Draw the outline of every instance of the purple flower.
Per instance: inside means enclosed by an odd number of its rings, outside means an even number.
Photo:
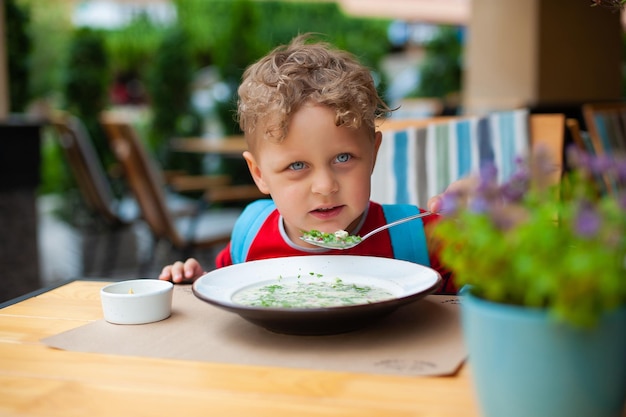
[[[613,161],[611,157],[607,155],[600,155],[590,159],[590,166],[592,173],[601,175],[612,168],[613,164]]]
[[[490,206],[490,201],[483,196],[479,195],[469,201],[468,207],[471,212],[478,213],[485,213],[489,212]]]
[[[460,206],[459,202],[460,196],[458,192],[452,191],[448,191],[443,194],[442,198],[442,202],[440,212],[446,214],[452,214],[456,213]]]
[[[483,212],[484,210],[478,208],[488,204],[499,194],[499,189],[497,179],[498,171],[496,167],[493,163],[487,163],[480,168],[480,178],[478,184],[472,193],[474,199],[480,200],[481,199],[485,201],[481,202],[477,202],[475,208],[480,210],[477,212]]]
[[[587,201],[583,201],[580,205],[576,214],[575,223],[575,230],[578,235],[584,238],[593,238],[598,232],[601,225],[601,218],[590,203]]]
[[[591,161],[592,157],[589,153],[583,151],[573,145],[568,148],[567,153],[567,159],[570,166],[575,169],[584,170],[590,170]]]
[[[626,160],[618,160],[620,161],[616,161],[615,168],[616,168],[617,180],[619,182],[626,182]]]
[[[488,185],[492,184],[497,181],[498,170],[496,166],[493,162],[486,162],[480,169],[480,173],[481,185],[485,184]]]
[[[529,175],[528,170],[522,169],[520,168],[512,175],[508,182],[504,183],[500,189],[500,193],[505,200],[512,202],[519,202],[523,197],[528,190],[529,182]]]

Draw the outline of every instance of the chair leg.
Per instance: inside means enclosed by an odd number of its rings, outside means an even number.
[[[118,249],[122,246],[121,242],[123,238],[122,234],[125,229],[121,227],[119,228],[115,228],[107,232],[107,238],[105,244],[105,255],[102,262],[101,273],[105,276],[109,275],[113,271],[115,270],[116,263],[118,259]]]
[[[96,259],[98,251],[99,243],[99,239],[97,239],[96,234],[92,233],[91,229],[88,228],[81,230],[82,240],[82,273],[86,275],[97,273],[96,268],[97,270],[96,264],[97,265]]]
[[[159,246],[161,239],[156,237],[152,235],[149,244],[149,250],[147,251],[147,255],[144,259],[140,260],[139,265],[138,271],[139,277],[147,277],[151,273],[151,269],[153,265],[156,258],[155,253]]]
[[[106,264],[109,250],[109,246],[113,246],[109,241],[113,235],[111,230],[96,223],[97,224],[88,225],[81,230],[83,251],[82,257],[83,261],[83,273],[87,276],[107,276]],[[104,252],[105,257],[98,256]]]
[[[209,202],[201,198],[197,204],[196,211],[191,217],[189,223],[188,221],[187,230],[183,233],[185,233],[185,240],[189,241],[193,240],[197,227],[198,222],[201,216],[204,211],[208,210],[209,206],[210,206]],[[187,249],[182,250],[187,252]]]

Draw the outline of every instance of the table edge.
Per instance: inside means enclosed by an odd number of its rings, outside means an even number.
[[[115,282],[125,280],[122,278],[107,278],[85,277],[81,277],[77,278],[73,278],[61,281],[55,283],[24,294],[5,301],[0,303],[0,309],[5,308],[26,300],[40,295],[77,281],[100,282]]]

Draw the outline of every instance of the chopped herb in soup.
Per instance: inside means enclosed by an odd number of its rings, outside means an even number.
[[[333,281],[317,281],[309,282],[303,281],[283,282],[279,281],[272,284],[247,288],[236,293],[233,297],[234,302],[244,305],[259,307],[300,308],[314,308],[346,306],[371,303],[393,298],[393,294],[385,289],[375,286],[346,283],[338,278]]]
[[[347,245],[360,242],[363,239],[359,236],[355,235],[349,235],[347,231],[343,230],[339,230],[333,233],[329,233],[323,232],[316,230],[309,231],[303,232],[302,239],[306,241],[313,242],[317,242],[339,246]]]

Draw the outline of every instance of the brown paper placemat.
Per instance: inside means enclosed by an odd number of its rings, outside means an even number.
[[[237,315],[220,309],[200,300],[193,295],[191,286],[177,285],[173,295],[172,317],[159,322],[142,325],[116,325],[100,320],[42,340],[47,346],[74,351],[227,363],[383,374],[410,375],[448,375],[456,372],[466,357],[460,326],[458,298],[453,296],[432,295],[414,303],[401,307],[390,315],[365,328],[345,334],[322,336],[299,336],[276,334],[248,322]]]

